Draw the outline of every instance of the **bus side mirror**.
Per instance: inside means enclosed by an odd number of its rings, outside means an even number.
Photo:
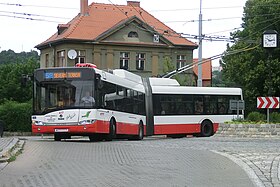
[[[101,80],[101,76],[97,74],[96,77],[95,83],[96,83],[98,89],[102,89],[103,87],[103,81]]]

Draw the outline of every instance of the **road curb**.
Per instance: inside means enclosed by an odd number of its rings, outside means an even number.
[[[214,150],[211,150],[211,152],[218,154],[227,158],[231,160],[242,168],[247,174],[250,179],[255,185],[257,187],[265,187],[264,183],[263,182],[257,175],[253,169],[251,168],[244,162],[240,159],[233,156],[225,152],[218,151]]]
[[[23,148],[25,142],[24,140],[20,140],[17,138],[12,138],[8,145],[8,146],[5,147],[0,153],[0,163],[3,163],[8,162],[11,157],[14,156],[20,152]]]

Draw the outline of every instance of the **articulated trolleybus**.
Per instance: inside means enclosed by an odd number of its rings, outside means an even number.
[[[110,72],[103,71],[96,68],[82,67],[66,67],[62,68],[55,68],[39,69],[34,72],[34,90],[32,124],[32,132],[40,134],[54,134],[55,141],[59,141],[62,139],[68,139],[76,135],[89,137],[90,141],[111,140],[115,138],[125,138],[137,140],[141,140],[144,136],[159,135],[166,135],[173,138],[179,138],[188,135],[202,136],[206,137],[211,136],[217,131],[219,123],[236,118],[237,111],[230,110],[229,105],[229,100],[242,100],[242,91],[238,88],[189,87],[184,86],[180,86],[176,80],[165,78],[143,78],[128,71],[117,69]],[[243,117],[243,111],[239,111],[239,117]]]

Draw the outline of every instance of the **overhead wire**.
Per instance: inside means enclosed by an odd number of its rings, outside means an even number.
[[[121,12],[128,18],[129,18],[127,14],[127,13],[124,12],[116,5],[110,0],[108,0],[111,4]]]
[[[37,16],[44,17],[54,18],[61,19],[69,19],[67,18],[59,17],[42,15],[36,14],[22,13],[16,12],[0,11],[1,12],[22,15],[27,16],[29,17],[18,16],[4,15],[0,15],[1,16],[14,18],[30,20],[35,21],[41,21],[58,23],[60,22],[44,19],[40,19],[32,18]],[[152,32],[159,31],[159,30],[163,31],[163,35],[172,33],[176,35],[168,35],[171,37],[179,37],[189,39],[197,39],[198,35],[195,35],[183,33],[178,33],[172,30],[165,30],[160,28],[156,28],[154,27],[155,30],[149,30],[151,29],[143,28],[147,31]],[[203,40],[214,41],[234,42],[237,40],[232,38],[231,37],[215,35],[217,36],[207,36],[210,34],[204,34]],[[126,13],[117,6],[110,0],[107,0],[115,7],[127,17],[128,17],[127,13]],[[36,5],[26,5],[18,4],[4,3],[0,3],[0,4],[18,6],[35,6],[39,7]],[[143,17],[141,13],[139,11],[138,12],[134,6],[132,6],[141,17],[146,24],[149,25]],[[72,8],[45,6],[39,6],[42,7],[51,8],[55,8],[72,9]],[[231,18],[218,18],[215,20],[229,19]],[[263,14],[263,16],[273,15],[277,15],[275,14]],[[231,8],[229,7],[215,7],[217,8]],[[245,41],[247,39],[242,39],[238,39],[241,40]],[[214,7],[211,7],[211,9],[214,9]],[[262,16],[260,15],[255,15],[258,16]],[[272,18],[275,19],[277,18]]]
[[[62,19],[72,19],[70,18],[63,17],[51,16],[43,15],[35,14],[27,13],[17,12],[5,11],[1,11],[0,9],[0,12],[5,13],[11,14],[22,15],[32,17],[30,16],[41,17],[53,18]]]
[[[165,9],[161,10],[150,10],[150,12],[157,12],[172,11],[181,11],[192,10],[190,11],[195,10],[199,10],[199,7],[195,8],[181,9],[167,9],[163,10]],[[230,8],[228,9],[236,8],[240,8],[243,6],[231,6],[227,7],[202,7],[202,11],[204,9],[226,9]]]
[[[271,20],[278,19],[276,21],[268,25],[267,25],[261,29],[258,30],[254,32],[248,36],[243,38],[237,38],[237,41],[244,41],[248,40],[248,38],[253,36],[254,35],[264,31],[268,28],[269,28],[273,25],[279,22],[280,22],[280,17],[277,17]]]
[[[194,10],[199,10],[199,7],[194,8],[180,9],[170,9],[154,10],[150,10],[150,12],[157,12],[172,11],[179,11]],[[246,6],[226,6],[222,7],[202,7],[202,10],[213,9],[230,9],[239,8],[243,8]],[[274,3],[272,4],[268,4],[258,5],[254,5],[254,7],[267,7],[276,6],[280,6],[280,3]],[[252,7],[247,7],[250,8]]]
[[[76,9],[77,11],[77,8],[65,7],[50,6],[38,5],[30,5],[26,4],[12,3],[0,3],[0,5],[14,6],[21,7],[31,7],[46,8],[61,9]]]
[[[194,66],[201,65],[209,61],[209,60],[213,60],[221,58],[221,57],[230,55],[237,54],[243,52],[252,50],[260,46],[260,44],[250,48],[249,49],[250,45],[249,45],[244,48],[232,51],[226,52],[216,55],[213,56],[204,60],[204,59],[201,61],[193,62],[185,66],[172,71],[165,74],[166,75],[160,76],[163,78],[171,78],[177,74],[178,74],[193,68]]]
[[[21,19],[29,20],[33,21],[37,21],[48,22],[58,23],[60,22],[54,21],[43,19],[39,19],[27,17],[15,16],[10,15],[6,15],[0,14],[1,17],[7,17]]]
[[[26,13],[22,13],[12,12],[15,14],[20,14],[30,16],[35,16],[48,17],[53,18],[66,19],[70,19],[68,18],[59,17],[51,16],[39,15]],[[221,20],[225,19],[238,18],[236,17],[230,17],[226,18],[220,18],[204,20],[206,21]],[[212,36],[214,37],[208,38],[208,40],[217,41],[215,40],[221,41],[219,40],[224,40],[224,38],[220,39],[221,38],[217,39],[217,36]],[[110,0],[107,0],[118,9],[125,15],[128,17],[126,13],[124,12]],[[0,3],[0,4],[9,5],[24,6],[28,6],[26,5],[18,4],[4,3]],[[208,9],[223,8],[232,8],[230,7],[212,7]],[[136,10],[145,22],[147,23],[140,12]],[[42,7],[58,8],[62,8],[61,7],[43,6]],[[12,17],[17,18],[16,16],[6,16],[8,17]],[[29,19],[26,20],[37,20],[33,18]],[[52,22],[56,22],[54,21],[47,20],[45,21]],[[228,39],[230,38],[226,38],[226,41],[230,40]],[[274,15],[272,14],[264,14],[267,15]],[[132,7],[135,9],[135,8],[133,5]],[[178,22],[182,22],[180,21],[175,21]],[[39,21],[43,21],[42,19]],[[195,21],[197,20],[193,20],[191,21]],[[193,39],[195,39],[196,35]],[[36,6],[38,5],[33,5]],[[219,37],[221,37],[220,35]]]

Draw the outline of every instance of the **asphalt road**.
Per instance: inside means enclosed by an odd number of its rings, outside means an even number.
[[[142,141],[133,141],[121,140],[110,142],[90,142],[85,139],[80,139],[68,141],[56,142],[51,139],[29,138],[26,142],[23,153],[17,157],[16,161],[10,163],[4,169],[0,171],[0,187],[18,186],[22,187],[26,186],[30,187],[51,186],[108,186],[112,187],[129,186],[158,186],[162,187],[169,186],[213,186],[217,187],[221,186],[243,186],[245,187],[256,186],[256,183],[252,182],[244,169],[227,157],[217,152],[225,153],[226,149],[235,146],[230,144],[231,141],[223,141],[214,137],[210,138],[194,138],[172,139],[160,138],[146,138]]]

